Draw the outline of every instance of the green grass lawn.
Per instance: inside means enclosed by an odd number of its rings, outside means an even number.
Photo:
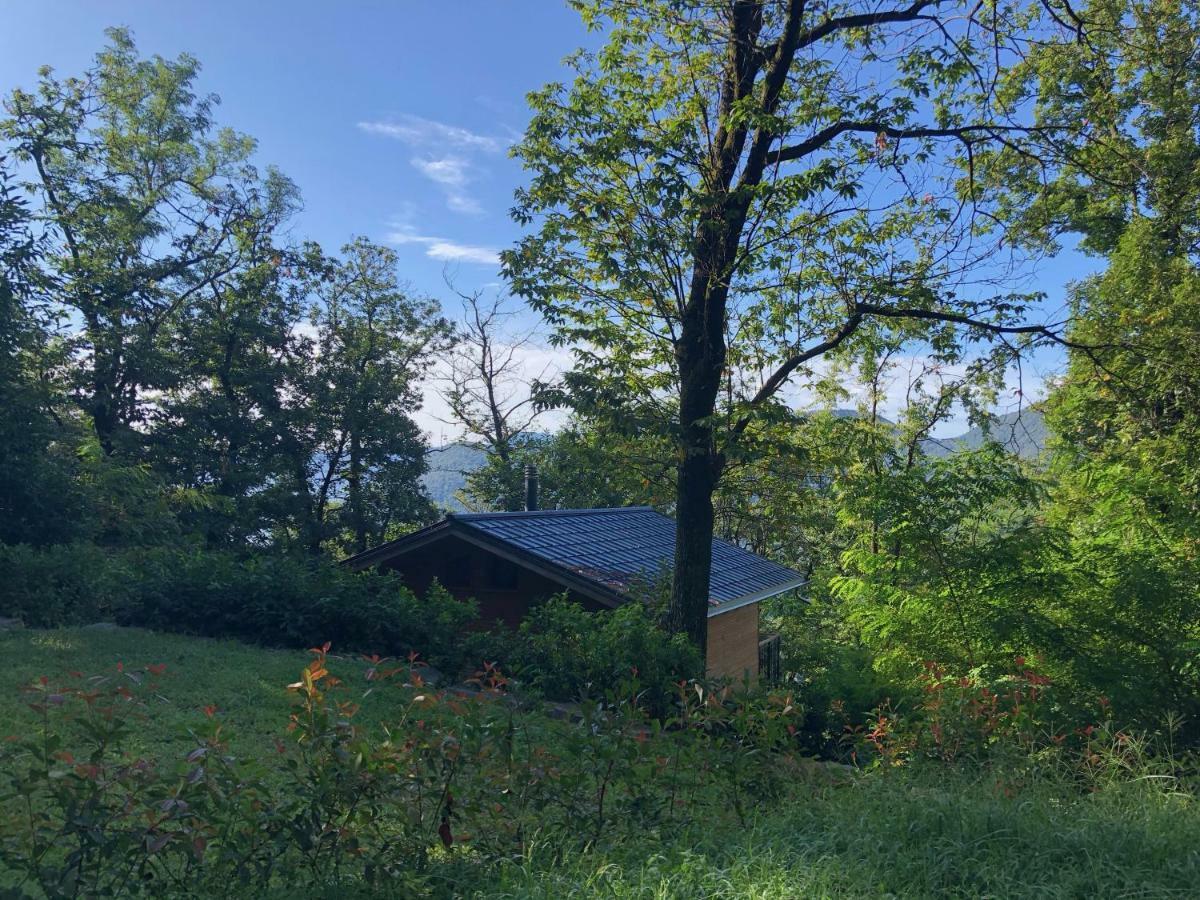
[[[744,828],[729,820],[695,823],[682,833],[649,832],[589,852],[536,844],[525,858],[484,866],[467,850],[441,856],[434,881],[440,896],[737,898],[868,897],[1194,897],[1200,894],[1200,813],[1194,793],[1149,779],[1126,779],[1090,792],[1059,780],[1027,780],[1012,788],[996,770],[929,766],[863,774],[850,779],[800,778],[788,800],[759,808],[754,823]],[[162,757],[183,755],[193,744],[186,732],[206,721],[203,706],[215,704],[230,733],[233,753],[268,758],[275,739],[283,734],[292,701],[284,686],[295,680],[308,655],[134,630],[21,630],[0,635],[0,736],[37,727],[20,688],[41,676],[68,680],[72,671],[123,677],[165,663],[149,718],[136,738],[138,749]],[[368,723],[388,720],[394,701],[383,691],[366,698],[362,715]],[[336,673],[349,680],[362,676],[365,662],[335,659]],[[353,886],[340,886],[338,896],[354,896]]]
[[[506,866],[476,896],[553,898],[595,896],[630,898],[806,898],[810,897],[1189,898],[1200,895],[1200,819],[1193,799],[1169,799],[1144,788],[1071,798],[1051,785],[1032,788],[1011,799],[998,794],[991,780],[934,772],[900,772],[866,776],[848,787],[823,789],[767,811],[750,830],[697,831],[679,838],[649,836],[644,843],[556,860],[550,855]]]
[[[0,737],[36,726],[37,719],[20,689],[44,675],[56,683],[79,684],[72,671],[88,676],[106,673],[121,680],[139,676],[158,684],[150,708],[152,722],[135,736],[131,749],[157,756],[187,753],[194,746],[187,729],[203,726],[206,706],[215,706],[227,727],[233,753],[255,755],[271,746],[284,732],[293,700],[285,686],[295,681],[311,656],[304,652],[265,649],[238,643],[126,629],[66,628],[46,631],[30,629],[0,633],[0,654],[5,661],[0,682]],[[373,722],[389,713],[388,695],[381,692],[365,699],[362,720]],[[336,660],[339,675],[347,680],[364,675],[366,664],[356,656]],[[147,665],[167,666],[160,676],[145,672]]]

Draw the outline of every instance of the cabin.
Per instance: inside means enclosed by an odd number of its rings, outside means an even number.
[[[482,626],[500,623],[515,628],[535,602],[563,592],[589,610],[609,609],[641,597],[658,576],[669,573],[674,556],[675,522],[649,507],[537,510],[535,494],[529,495],[526,511],[446,515],[440,522],[349,558],[345,565],[357,570],[373,568],[397,573],[408,588],[422,595],[435,579],[457,597],[476,599]],[[758,678],[761,650],[766,660],[777,659],[778,639],[760,636],[759,604],[765,599],[800,587],[805,579],[797,573],[728,542],[714,539],[709,593],[707,671],[711,676]],[[777,662],[764,661],[764,667],[777,666]]]

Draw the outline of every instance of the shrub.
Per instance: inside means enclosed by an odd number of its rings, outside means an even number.
[[[67,624],[79,624],[112,619],[122,599],[127,582],[123,561],[94,544],[80,543],[62,545],[47,549],[39,549],[26,545],[0,545],[0,616],[16,618],[32,627],[52,627]]]
[[[681,688],[682,713],[668,730],[648,718],[636,678],[613,685],[605,704],[584,703],[579,723],[514,722],[514,710],[502,698],[504,679],[494,668],[478,674],[482,692],[473,700],[428,688],[417,667],[374,660],[365,673],[368,691],[395,690],[394,717],[378,730],[361,726],[351,688],[329,672],[325,645],[290,687],[296,700],[286,733],[279,734],[272,751],[244,761],[231,757],[221,716],[208,706],[189,753],[177,762],[132,754],[130,737],[152,717],[165,665],[123,669],[59,684],[42,677],[27,690],[41,727],[0,743],[0,893],[36,888],[47,896],[283,894],[313,896],[342,886],[400,897],[430,893],[434,863],[454,859],[471,867],[522,858],[535,846],[549,842],[564,849],[630,844],[666,826],[697,820],[711,826],[735,809],[744,824],[751,797],[761,797],[777,758],[764,750],[784,751],[792,709],[785,698],[755,700],[690,684]]]
[[[281,554],[265,554],[247,557],[228,552],[164,548],[110,553],[88,544],[35,549],[19,546],[0,547],[0,562],[5,572],[0,615],[19,617],[29,625],[47,627],[114,620],[120,624],[284,647],[307,647],[313,634],[324,635],[339,648],[397,655],[413,652],[457,673],[464,663],[467,646],[460,640],[463,629],[477,616],[474,603],[458,600],[437,586],[419,599],[393,576],[376,573],[351,573],[322,560],[300,559]]]
[[[659,713],[671,704],[676,682],[698,676],[703,669],[697,650],[682,635],[670,636],[660,629],[642,603],[630,603],[610,611],[590,612],[561,595],[533,609],[519,628],[511,661],[516,671],[548,698],[563,700],[602,695],[606,689],[634,675],[645,686],[647,703]]]
[[[415,653],[456,672],[464,662],[457,637],[476,614],[474,603],[457,600],[439,587],[418,598],[393,576],[376,573],[352,573],[324,562],[275,555],[241,558],[229,553],[154,551],[139,560],[130,600],[121,613],[121,623],[219,637],[231,637],[269,645],[304,647],[314,633],[324,635],[338,647],[392,655]]]

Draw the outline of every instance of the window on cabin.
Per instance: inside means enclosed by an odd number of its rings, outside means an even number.
[[[492,589],[505,590],[512,590],[517,588],[519,574],[516,565],[507,560],[494,556],[489,558],[487,570],[487,586]]]

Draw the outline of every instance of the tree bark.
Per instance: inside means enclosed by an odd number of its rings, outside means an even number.
[[[676,487],[676,549],[668,627],[672,633],[685,633],[704,657],[707,649],[707,616],[709,607],[714,521],[713,497],[723,465],[716,443],[714,413],[726,360],[725,320],[728,291],[725,260],[731,221],[727,215],[714,216],[698,243],[697,258],[706,262],[695,268],[690,297],[681,320],[680,339],[676,349],[680,378],[679,460]]]
[[[712,558],[711,543],[714,530],[714,511],[712,499],[717,479],[711,426],[693,422],[681,443],[681,457],[677,477],[675,566],[667,628],[673,633],[684,633],[704,656],[707,649],[707,617],[709,605]]]
[[[362,453],[360,437],[356,428],[351,438],[350,445],[348,484],[348,499],[353,527],[355,552],[364,552],[368,546],[368,539],[362,487]]]

